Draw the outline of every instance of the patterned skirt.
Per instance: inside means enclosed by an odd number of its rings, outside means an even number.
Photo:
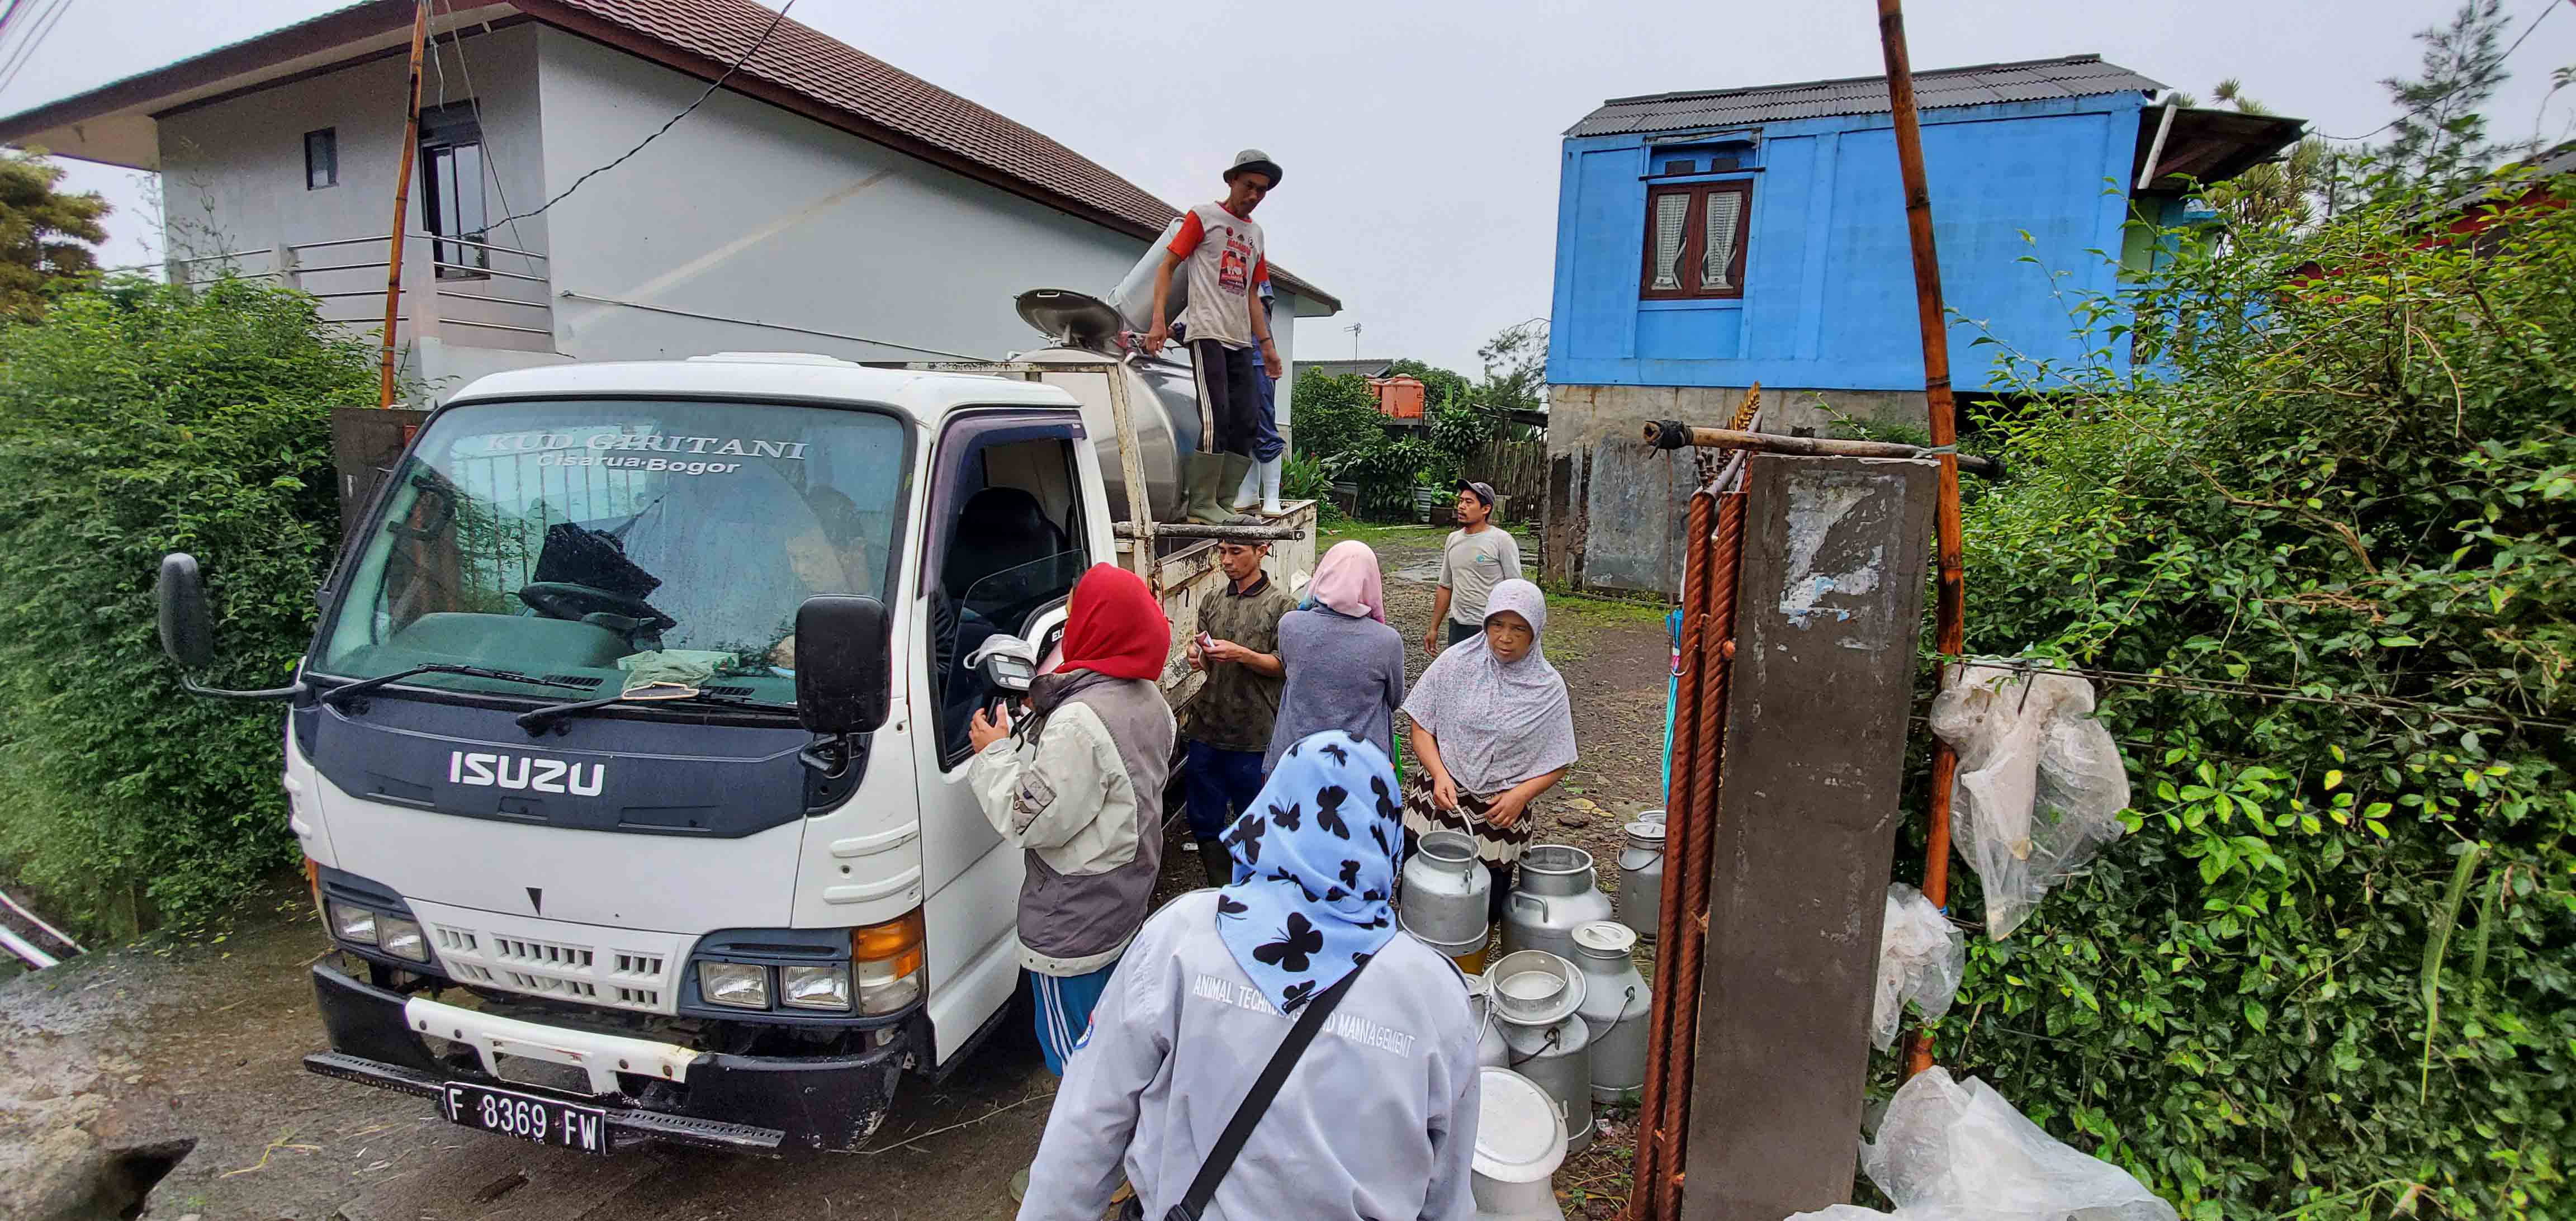
[[[1418,768],[1409,769],[1402,785],[1404,797],[1403,817],[1406,830],[1416,837],[1432,831],[1445,830],[1464,832],[1476,840],[1479,859],[1493,865],[1513,865],[1518,861],[1532,840],[1535,824],[1533,812],[1526,809],[1510,828],[1497,828],[1486,823],[1484,816],[1493,795],[1481,797],[1460,791],[1459,810],[1446,810],[1435,807],[1428,782],[1416,779],[1422,771]]]

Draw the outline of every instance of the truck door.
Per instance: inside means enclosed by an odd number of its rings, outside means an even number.
[[[994,697],[960,662],[995,633],[1031,637],[1059,622],[1074,584],[1094,560],[1093,542],[1107,531],[1099,521],[1098,477],[1077,411],[995,410],[954,416],[934,442],[922,563],[908,666],[921,731],[912,734],[923,777],[923,875],[931,896],[925,916],[933,995],[929,1008],[942,1061],[1007,1000],[1018,976],[1012,936],[1022,862],[1017,852],[1005,850],[964,783],[972,713]]]

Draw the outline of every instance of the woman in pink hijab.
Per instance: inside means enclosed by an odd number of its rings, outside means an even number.
[[[1338,728],[1370,742],[1393,758],[1392,716],[1405,697],[1405,647],[1400,635],[1386,623],[1378,557],[1364,544],[1352,539],[1333,546],[1319,563],[1303,606],[1280,620],[1278,653],[1286,678],[1263,771],[1273,771],[1287,748],[1313,734]]]

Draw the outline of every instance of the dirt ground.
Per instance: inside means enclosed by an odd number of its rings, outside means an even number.
[[[281,885],[213,931],[86,956],[64,967],[0,983],[0,1177],[41,1174],[80,1159],[181,1139],[197,1143],[147,1200],[142,1216],[166,1221],[537,1221],[716,1221],[723,1218],[1002,1218],[1014,1211],[1003,1184],[1033,1152],[1054,1086],[1028,1037],[1001,1037],[941,1087],[910,1084],[870,1148],[860,1154],[767,1160],[668,1148],[597,1159],[450,1128],[423,1101],[305,1074],[299,1057],[324,1045],[304,970],[326,945],[300,885]],[[1620,824],[1658,801],[1667,646],[1657,606],[1557,597],[1544,647],[1571,687],[1582,761],[1534,810],[1552,841],[1581,845],[1602,862],[1604,889],[1615,887]],[[1359,537],[1377,549],[1389,577],[1390,619],[1409,641],[1414,674],[1429,663],[1417,646],[1429,618],[1441,530],[1366,526],[1324,540]],[[1607,1216],[1626,1188],[1630,1144],[1626,1111],[1610,1111],[1596,1146],[1555,1177],[1570,1216]],[[1177,826],[1167,855],[1166,889],[1199,885],[1200,867]]]

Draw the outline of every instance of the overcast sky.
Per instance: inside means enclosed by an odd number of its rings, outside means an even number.
[[[1865,0],[1801,4],[1490,0],[1411,4],[1341,0],[1112,6],[1051,1],[798,0],[794,18],[1050,135],[1177,205],[1215,197],[1221,168],[1238,147],[1259,146],[1283,164],[1285,180],[1260,211],[1277,262],[1343,298],[1342,316],[1301,322],[1296,351],[1307,359],[1351,356],[1355,323],[1361,355],[1418,357],[1473,373],[1476,347],[1496,330],[1549,311],[1560,133],[1606,97],[1879,73],[1874,7]],[[2409,34],[2449,17],[2456,0],[2179,0],[2114,6],[2047,0],[1908,0],[1910,45],[1917,70],[2090,52],[2206,99],[2220,78],[2241,76],[2253,97],[2332,136],[2355,136],[2381,126],[2394,112],[2380,78],[2414,73],[2419,49]],[[336,0],[208,0],[155,4],[151,23],[136,20],[133,0],[68,0],[35,52],[0,91],[0,113],[14,112],[341,6]],[[2511,80],[2489,112],[2498,137],[2565,139],[2576,125],[2576,87],[2543,102],[2552,68],[2576,63],[2576,13],[2553,13],[2513,55]],[[73,185],[105,192],[117,205],[109,265],[150,261],[154,224],[138,174],[74,163]],[[2506,0],[2513,37],[2570,0]],[[36,27],[31,17],[0,43],[0,72]],[[20,0],[41,16],[51,0]]]

